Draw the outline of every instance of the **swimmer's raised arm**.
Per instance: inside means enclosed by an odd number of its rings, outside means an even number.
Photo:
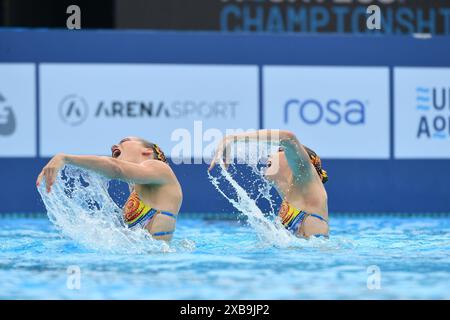
[[[278,143],[282,141],[297,140],[296,136],[290,131],[285,130],[271,129],[263,129],[257,131],[245,133],[232,134],[225,137],[224,140],[231,142],[245,141],[247,140],[252,141],[271,142]]]
[[[242,141],[255,141],[277,143],[284,149],[289,165],[295,176],[300,176],[301,171],[305,168],[309,171],[312,169],[308,154],[295,135],[291,131],[271,129],[265,129],[247,133],[242,133],[229,135],[225,137],[219,145],[215,156],[211,163],[209,170],[211,170],[219,159],[224,158],[226,164],[230,162],[227,156],[228,152],[227,150],[232,143]]]
[[[167,164],[157,160],[149,160],[139,164],[104,156],[90,156],[59,154],[50,160],[48,164],[43,169],[39,175],[36,184],[39,185],[44,177],[46,180],[47,192],[50,192],[51,188],[55,181],[59,170],[66,164],[71,164],[83,168],[92,170],[111,179],[116,179],[138,184],[162,184],[170,180],[172,174]]]

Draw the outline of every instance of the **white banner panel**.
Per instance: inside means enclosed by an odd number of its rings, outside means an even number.
[[[44,156],[51,156],[60,152],[80,154],[109,154],[111,145],[128,136],[138,136],[159,144],[168,156],[188,156],[201,157],[205,146],[210,143],[211,132],[204,132],[209,129],[218,129],[224,133],[227,128],[257,129],[259,109],[258,86],[258,66],[177,65],[118,64],[40,64],[41,131],[41,151]],[[190,153],[185,149],[174,155],[171,151],[183,149],[179,147],[180,141],[188,137]]]
[[[0,63],[0,157],[36,157],[36,86],[35,65],[26,63]]]
[[[395,117],[394,141],[395,157],[401,159],[419,158],[426,159],[450,159],[450,68],[444,68],[400,67],[394,69],[395,103]]]
[[[390,119],[389,104],[389,68],[383,67],[297,66],[267,66],[263,68],[264,106],[264,127],[269,128],[290,130],[295,133],[301,142],[318,152],[321,157],[334,158],[361,158],[386,159],[390,157],[389,124]]]

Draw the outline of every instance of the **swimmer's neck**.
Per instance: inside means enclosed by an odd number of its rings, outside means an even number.
[[[295,185],[292,180],[287,180],[275,183],[274,184],[274,185],[276,189],[284,201],[285,200],[294,199],[302,195],[301,194],[301,193]]]

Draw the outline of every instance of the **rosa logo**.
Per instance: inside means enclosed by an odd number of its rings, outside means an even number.
[[[16,120],[15,115],[11,106],[6,103],[6,99],[0,94],[0,136],[9,136],[11,135],[15,132],[16,128]]]
[[[332,125],[338,125],[342,123],[345,123],[349,125],[363,125],[365,122],[365,112],[366,106],[362,101],[355,99],[346,101],[342,101],[335,99],[331,99],[325,102],[313,99],[308,99],[303,101],[296,99],[289,99],[284,106],[284,123],[289,123],[293,117],[309,125],[317,125],[321,123],[326,123]]]
[[[450,137],[450,88],[446,88],[444,87],[440,88],[416,87],[416,108],[421,114],[418,126],[417,134],[417,138],[436,139],[445,139]]]
[[[66,123],[72,126],[77,126],[83,123],[87,119],[88,113],[88,106],[84,98],[80,97],[76,95],[69,95],[64,98],[61,102],[59,106],[59,114],[62,120]]]

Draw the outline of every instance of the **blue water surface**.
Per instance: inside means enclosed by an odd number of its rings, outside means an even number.
[[[280,247],[264,244],[250,227],[233,219],[228,221],[181,217],[178,222],[173,250],[141,254],[118,254],[89,250],[66,238],[45,218],[6,218],[0,219],[0,299],[7,299],[450,299],[450,217],[372,217],[331,216],[331,236],[329,240],[304,241],[303,245],[292,247]],[[75,278],[71,271],[80,270],[79,278]]]

